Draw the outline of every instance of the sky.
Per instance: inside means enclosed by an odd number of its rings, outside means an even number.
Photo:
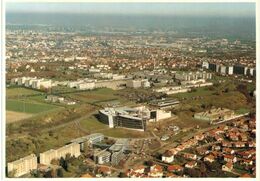
[[[79,13],[104,14],[133,14],[156,15],[186,15],[191,16],[195,15],[202,16],[217,16],[254,17],[255,15],[255,3],[92,3],[88,2],[82,3],[33,3],[24,3],[10,2],[6,4],[6,12],[8,13],[12,12],[21,13]]]

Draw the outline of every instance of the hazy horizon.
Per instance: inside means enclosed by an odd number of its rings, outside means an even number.
[[[110,14],[133,15],[154,15],[161,16],[165,15],[180,16],[208,16],[221,17],[225,16],[232,17],[255,17],[255,3],[115,3],[91,3],[87,2],[77,3],[64,3],[66,2],[58,3],[22,3],[6,2],[6,12],[9,13],[57,13],[80,14]]]

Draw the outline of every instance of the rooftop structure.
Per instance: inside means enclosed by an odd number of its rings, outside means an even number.
[[[180,102],[178,100],[174,99],[161,99],[157,100],[154,100],[150,101],[149,105],[150,104],[152,106],[154,106],[160,109],[165,109],[172,108],[178,106]]]
[[[106,108],[99,111],[100,121],[104,123],[109,125],[110,128],[117,127],[121,127],[138,130],[144,131],[146,128],[146,122],[149,121],[158,121],[164,119],[170,118],[171,116],[171,112],[167,112],[160,110],[150,110],[143,106],[139,107],[133,108],[126,107],[114,108]]]
[[[182,81],[188,81],[200,79],[210,79],[212,78],[212,74],[211,73],[203,72],[179,72],[181,73],[176,73],[175,75],[175,79]]]
[[[216,121],[221,121],[229,119],[233,117],[234,115],[234,111],[224,108],[214,108],[216,109],[212,109],[204,112],[196,113],[194,114],[194,118],[196,119],[207,120],[205,121],[210,121],[210,123],[212,123]]]

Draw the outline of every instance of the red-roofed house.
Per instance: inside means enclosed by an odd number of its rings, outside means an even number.
[[[103,174],[110,175],[111,173],[111,169],[107,167],[101,166],[98,168],[98,173]]]
[[[227,172],[231,172],[233,168],[233,163],[229,162],[226,163],[226,164],[222,166],[222,170]]]
[[[174,161],[174,156],[172,152],[168,150],[166,151],[165,152],[162,156],[162,161],[168,163],[170,163]]]
[[[204,156],[204,161],[207,161],[211,163],[215,161],[215,157],[211,154],[209,156],[208,154],[205,158]]]
[[[183,171],[183,167],[179,165],[172,165],[168,166],[167,170],[170,172],[174,172],[174,173],[178,172]]]
[[[223,147],[222,152],[229,154],[234,154],[235,152],[236,151],[230,148],[224,148]]]
[[[150,172],[148,172],[148,176],[153,177],[157,177],[155,178],[160,177],[164,176],[163,175],[163,168],[159,165],[156,164],[150,167]]]
[[[231,155],[224,155],[224,161],[229,162],[235,163],[237,160],[237,158],[235,156]]]
[[[195,159],[197,159],[197,155],[195,154],[187,153],[183,153],[183,157],[187,159],[197,160]]]
[[[185,164],[186,169],[187,168],[195,168],[193,167],[197,166],[197,162],[195,161],[191,161]]]

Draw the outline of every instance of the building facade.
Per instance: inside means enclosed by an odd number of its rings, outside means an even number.
[[[20,159],[13,162],[11,162],[7,164],[8,176],[12,176],[10,175],[13,171],[13,176],[15,177],[19,177],[25,174],[31,173],[29,172],[32,170],[37,169],[37,158],[35,154],[32,154],[30,155]]]

